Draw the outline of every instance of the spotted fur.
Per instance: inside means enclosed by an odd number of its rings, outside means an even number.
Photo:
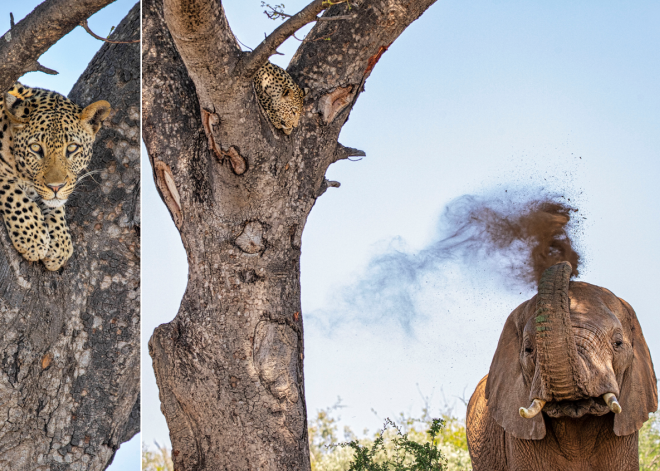
[[[272,124],[277,128],[282,130],[286,135],[290,135],[294,127],[297,127],[302,112],[304,93],[285,70],[267,61],[256,74],[253,81],[258,100]]]
[[[75,187],[79,175],[90,163],[93,142],[103,120],[111,112],[108,101],[99,101],[83,109],[58,93],[42,89],[26,87],[17,82],[0,100],[0,209],[11,240],[15,248],[29,261],[42,260],[48,270],[57,270],[72,256],[73,248],[65,217],[65,203]]]

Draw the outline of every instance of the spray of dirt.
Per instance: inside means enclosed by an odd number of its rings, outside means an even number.
[[[573,267],[572,278],[578,275],[580,256],[575,249],[568,231],[571,215],[578,210],[552,197],[518,201],[511,199],[507,201],[464,196],[455,201],[448,206],[443,216],[442,225],[452,233],[437,244],[436,249],[452,251],[471,261],[475,255],[488,257],[499,261],[503,273],[527,285],[537,286],[541,276],[545,269],[561,261],[569,261]]]
[[[507,191],[497,196],[481,196],[465,195],[449,203],[439,218],[437,236],[430,244],[416,252],[408,251],[401,240],[393,240],[388,249],[371,259],[363,274],[337,292],[333,313],[319,316],[340,323],[342,318],[357,320],[366,324],[378,323],[388,319],[396,321],[410,334],[413,330],[413,322],[425,309],[420,304],[420,295],[431,283],[435,290],[451,289],[455,268],[470,270],[473,274],[486,273],[489,279],[499,279],[502,286],[510,291],[522,289],[535,290],[541,275],[545,269],[560,261],[569,261],[573,267],[573,277],[578,274],[580,257],[569,234],[573,233],[574,225],[572,218],[577,210],[565,203],[561,197],[546,195],[541,191]]]

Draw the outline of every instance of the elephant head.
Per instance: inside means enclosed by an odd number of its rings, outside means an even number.
[[[571,264],[563,262],[546,269],[541,279],[537,295],[514,310],[507,319],[490,368],[485,393],[489,410],[496,422],[517,439],[543,439],[546,432],[542,411],[550,418],[568,417],[577,418],[586,414],[599,415],[615,412],[614,433],[618,436],[628,435],[640,429],[650,413],[657,409],[657,383],[648,348],[635,313],[630,305],[606,289],[582,282],[570,282]]]

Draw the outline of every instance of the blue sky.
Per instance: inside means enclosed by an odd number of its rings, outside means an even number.
[[[330,188],[317,202],[308,219],[302,245],[302,296],[305,325],[305,370],[307,409],[310,415],[343,399],[342,422],[357,431],[377,429],[384,417],[404,412],[419,413],[423,403],[420,393],[429,396],[433,414],[450,405],[457,416],[465,416],[461,398],[468,399],[480,378],[487,373],[505,318],[519,304],[533,295],[529,290],[515,289],[485,264],[467,267],[453,262],[428,275],[410,292],[419,311],[408,334],[395,319],[380,319],[377,312],[347,313],[339,300],[347,286],[362,280],[370,259],[393,248],[415,254],[438,238],[438,218],[448,203],[464,194],[504,196],[505,190],[557,192],[579,208],[580,222],[575,232],[583,258],[580,280],[606,287],[633,304],[656,362],[660,362],[660,324],[654,294],[660,274],[659,219],[660,184],[660,6],[659,2],[567,1],[547,2],[454,0],[437,2],[387,50],[372,73],[339,139],[345,145],[366,150],[367,157],[358,162],[339,161],[328,170],[327,178],[341,182],[341,189]],[[143,341],[145,345],[155,327],[174,318],[186,283],[186,258],[170,216],[155,192],[150,172],[145,172],[143,199]],[[225,3],[229,22],[238,38],[252,48],[279,24],[266,19],[257,0]],[[147,351],[143,349],[143,435],[146,443],[169,443]],[[273,61],[285,67],[298,43],[293,39],[278,49],[287,55],[273,57]],[[288,12],[298,11],[306,2],[287,1]]]
[[[40,59],[40,63],[46,67],[56,70],[60,74],[54,76],[35,72],[29,73],[20,78],[21,82],[27,85],[49,89],[67,95],[94,55],[99,50],[103,43],[93,38],[81,27],[77,27],[47,51]],[[117,26],[135,4],[136,0],[117,0],[90,18],[88,22],[92,31],[101,36],[107,36],[112,26]],[[129,442],[123,445],[115,456],[113,464],[109,467],[107,471],[136,471],[140,469],[140,436],[139,434]],[[29,14],[42,1],[28,0],[0,1],[0,29],[2,34],[9,29],[9,13],[13,12],[16,23]]]

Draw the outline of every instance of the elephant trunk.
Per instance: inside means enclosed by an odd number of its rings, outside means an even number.
[[[557,401],[574,399],[586,396],[580,376],[578,355],[570,317],[568,289],[572,268],[569,262],[561,262],[545,270],[539,283],[535,316],[536,326],[537,366],[540,377],[540,391],[535,392],[535,396],[544,401]]]

